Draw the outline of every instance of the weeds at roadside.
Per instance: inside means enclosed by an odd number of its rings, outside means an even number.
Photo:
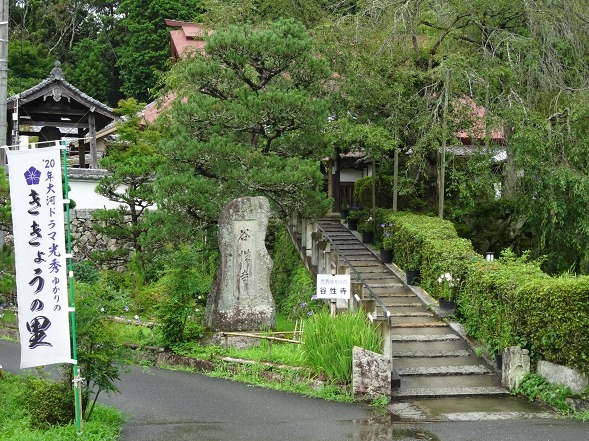
[[[589,410],[578,411],[570,407],[567,399],[574,398],[580,398],[586,400],[589,398],[589,388],[583,394],[574,394],[571,389],[565,386],[555,385],[550,383],[542,377],[536,374],[527,374],[524,378],[517,389],[511,393],[515,395],[524,395],[531,401],[540,401],[554,408],[562,414],[568,417],[584,421],[589,421]]]

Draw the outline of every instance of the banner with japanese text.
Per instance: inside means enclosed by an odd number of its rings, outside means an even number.
[[[7,152],[14,239],[19,325],[21,348],[21,368],[71,362],[71,352],[69,323],[65,234],[60,147],[51,147]]]

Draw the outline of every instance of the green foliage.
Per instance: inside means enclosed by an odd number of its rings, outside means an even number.
[[[105,319],[105,314],[114,314],[123,310],[121,295],[101,280],[92,284],[76,283],[76,315],[78,362],[84,378],[82,393],[82,405],[85,418],[89,420],[92,414],[97,399],[101,392],[111,393],[119,391],[115,384],[119,377],[124,356],[123,349],[116,343],[116,333],[112,326],[113,324]],[[91,406],[89,400],[93,400]]]
[[[119,44],[116,49],[117,63],[122,81],[121,90],[126,96],[132,96],[142,100],[150,99],[150,89],[155,87],[161,74],[167,68],[170,50],[169,31],[163,19],[172,18],[178,20],[192,20],[200,10],[200,0],[179,1],[175,0],[151,0],[147,2],[135,0],[127,0],[120,3],[115,12],[120,16]]]
[[[281,215],[297,212],[314,219],[324,214],[330,204],[323,191],[323,180],[318,163],[331,152],[322,134],[328,111],[321,86],[329,74],[326,62],[314,52],[313,41],[304,26],[291,20],[284,20],[254,27],[243,25],[219,29],[207,39],[206,57],[195,54],[175,64],[166,79],[166,86],[185,99],[173,101],[169,114],[170,119],[163,118],[165,134],[160,146],[165,162],[158,172],[158,186],[161,197],[157,208],[182,214],[185,221],[201,228],[216,223],[220,209],[232,198],[253,195],[265,195]]]
[[[513,391],[512,394],[519,394],[527,396],[530,401],[534,401],[539,400],[557,409],[564,414],[570,414],[571,410],[566,402],[566,398],[573,395],[572,391],[568,387],[559,385],[554,385],[550,383],[541,376],[534,374],[527,374],[521,382],[518,388]]]
[[[587,330],[589,326],[589,276],[575,277],[564,276],[555,278],[538,278],[530,279],[515,290],[512,307],[516,319],[517,333],[528,342],[535,357],[541,358],[589,373],[589,336]]]
[[[164,274],[157,283],[163,298],[158,306],[157,313],[160,324],[164,346],[169,347],[197,337],[201,334],[203,330],[198,322],[189,320],[189,316],[194,316],[196,310],[202,310],[206,302],[206,297],[211,288],[212,278],[206,267],[203,273],[202,260],[204,255],[192,247],[185,247],[170,255]]]
[[[73,269],[75,277],[75,280],[84,283],[93,283],[98,281],[100,277],[100,273],[99,272],[91,261],[87,260],[76,262],[73,265]]]
[[[389,218],[384,220],[392,222],[394,226],[392,243],[395,257],[395,262],[403,268],[412,269],[419,269],[421,265],[427,243],[434,240],[440,240],[457,239],[457,234],[451,222],[434,217],[427,216],[405,212],[391,213]],[[435,275],[435,281],[444,272],[449,272],[449,270],[445,270]]]
[[[375,203],[376,207],[385,208],[391,208],[393,204],[393,183],[392,176],[379,176],[376,178],[375,189],[375,194],[376,198]],[[359,207],[363,209],[370,209],[372,206],[372,186],[373,176],[368,176],[357,179],[354,183],[354,200],[357,201]]]
[[[377,331],[370,322],[363,311],[339,314],[334,317],[325,312],[315,314],[306,322],[303,335],[304,349],[307,363],[311,368],[323,373],[331,380],[347,382],[351,381],[352,371],[352,350],[355,345],[371,351],[380,353],[382,341]]]
[[[16,304],[16,278],[14,262],[14,252],[9,246],[4,245],[0,251],[0,305],[11,303]]]
[[[10,198],[10,194],[9,183],[7,175],[4,172],[0,177],[0,230],[7,232],[12,231],[12,220]]]
[[[78,438],[77,429],[74,424],[62,425],[39,429],[30,428],[34,416],[27,410],[31,407],[35,413],[34,407],[40,404],[32,402],[25,392],[30,389],[30,385],[34,384],[35,393],[44,396],[54,388],[53,384],[49,383],[49,389],[45,390],[41,387],[46,381],[3,373],[5,374],[0,381],[0,428],[0,441],[69,441]],[[123,423],[122,414],[115,409],[99,405],[95,410],[93,419],[84,423],[82,439],[89,441],[119,441]],[[49,400],[55,404],[63,405],[64,407],[73,406],[74,398],[71,388],[63,397],[64,403],[58,403],[61,392],[50,395]],[[48,408],[45,404],[41,403],[40,407],[46,409],[48,414],[55,414],[59,409]],[[31,401],[31,406],[26,405]]]
[[[116,268],[128,263],[133,253],[137,253],[141,263],[144,264],[150,260],[143,256],[141,238],[148,228],[145,218],[148,209],[155,204],[154,180],[157,165],[161,162],[152,145],[155,135],[148,130],[141,130],[139,111],[141,107],[135,100],[120,101],[118,112],[125,117],[124,122],[120,122],[118,127],[119,141],[108,145],[107,155],[99,163],[110,173],[99,181],[96,192],[119,204],[119,209],[105,209],[97,210],[93,213],[95,230],[116,241],[117,247],[113,250],[99,250],[94,253],[93,257],[112,268]]]
[[[285,227],[281,226],[277,231],[273,247],[274,251],[272,257],[274,263],[271,275],[270,286],[279,313],[285,314],[292,320],[301,319],[328,307],[321,302],[311,300],[315,290],[315,284],[301,260]]]
[[[52,426],[69,424],[73,421],[75,412],[74,405],[74,395],[71,385],[66,382],[56,382],[46,379],[30,377],[25,385],[26,406],[29,414],[31,427],[35,429],[46,429]]]
[[[506,347],[515,344],[522,344],[528,347],[530,343],[525,334],[518,334],[519,317],[515,312],[517,291],[527,283],[533,280],[548,280],[549,276],[543,273],[539,267],[539,262],[529,262],[526,256],[518,258],[508,251],[504,251],[500,257],[492,262],[480,261],[471,266],[460,301],[460,306],[464,319],[464,325],[467,332],[485,344],[490,352],[501,351]],[[526,310],[526,314],[534,314],[535,309]]]
[[[421,273],[421,280],[420,285],[434,298],[440,298],[447,297],[443,294],[444,284],[439,282],[440,276],[444,274],[450,274],[452,279],[452,293],[451,297],[455,299],[459,298],[471,266],[476,262],[482,260],[481,256],[474,252],[471,242],[467,239],[457,238],[452,238],[448,239],[427,239],[423,241],[422,258],[420,269]]]

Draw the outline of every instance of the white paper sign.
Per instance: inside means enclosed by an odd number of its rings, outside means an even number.
[[[21,368],[71,362],[65,238],[61,164],[59,147],[45,148],[7,152],[14,239],[18,308],[21,349]]]
[[[349,300],[351,290],[350,275],[317,274],[317,287],[316,294],[318,299],[338,299]]]

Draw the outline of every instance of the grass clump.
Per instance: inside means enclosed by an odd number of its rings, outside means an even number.
[[[377,331],[372,325],[363,311],[332,316],[324,312],[312,316],[306,321],[303,339],[306,364],[313,369],[325,374],[330,380],[345,382],[351,381],[352,373],[352,350],[355,345],[374,352],[381,352],[382,340]]]

